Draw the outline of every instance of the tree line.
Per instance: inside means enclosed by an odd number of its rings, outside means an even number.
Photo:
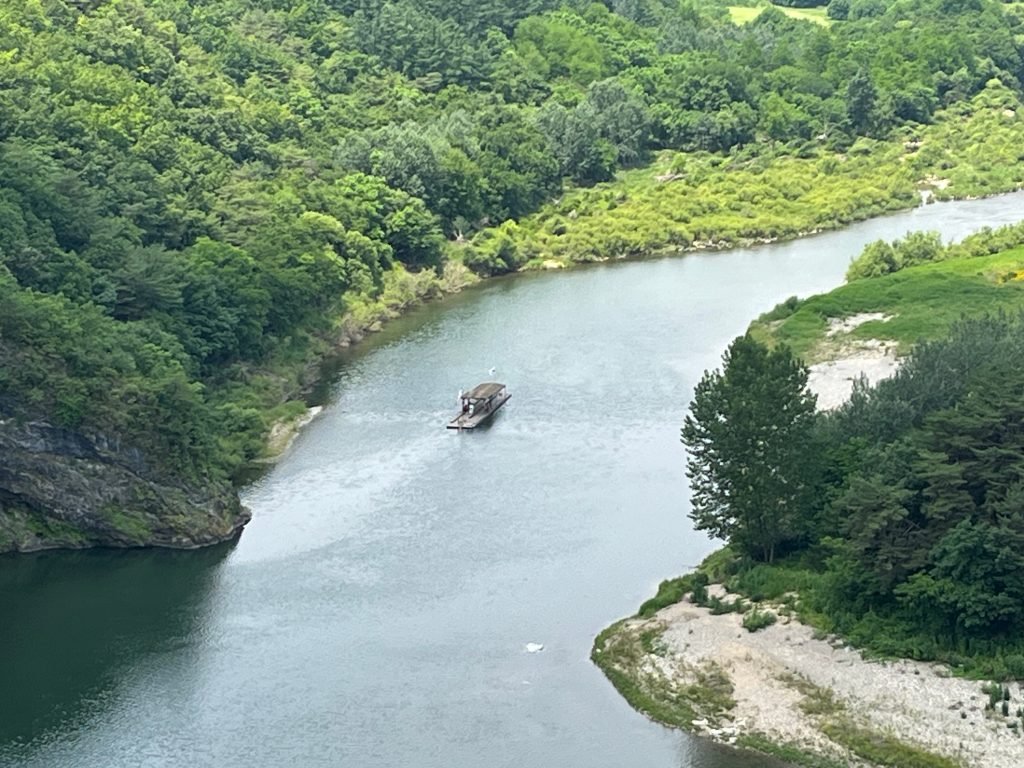
[[[995,76],[1019,95],[1023,73],[1019,18],[992,1],[900,0],[878,13],[821,27],[768,10],[745,27],[731,24],[724,4],[664,1],[472,3],[455,0],[290,1],[276,0],[29,0],[0,7],[0,357],[0,406],[50,417],[71,428],[114,429],[178,471],[224,473],[257,453],[267,405],[289,394],[300,361],[324,348],[345,309],[380,294],[392,270],[433,271],[445,263],[451,241],[475,240],[469,266],[485,273],[516,269],[521,262],[504,257],[508,227],[562,193],[567,183],[594,184],[665,149],[727,153],[764,139],[767,153],[798,154],[810,141],[842,152],[861,136],[881,136],[903,124],[929,121],[936,107],[967,101]]]

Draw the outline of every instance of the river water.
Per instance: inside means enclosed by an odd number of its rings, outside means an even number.
[[[790,243],[496,280],[397,321],[351,354],[334,375],[327,407],[278,466],[243,492],[254,518],[237,543],[205,551],[48,553],[0,559],[0,765],[55,768],[171,767],[254,768],[323,766],[441,768],[751,768],[770,764],[655,725],[631,710],[587,659],[594,634],[653,594],[658,582],[698,563],[716,545],[691,529],[678,433],[693,385],[752,318],[792,294],[804,295],[837,286],[850,259],[871,239],[897,237],[911,229],[938,229],[947,238],[1024,218],[1024,196],[934,205]],[[489,377],[492,366],[514,395],[489,428],[459,435],[442,427],[455,410],[457,392]],[[541,653],[525,653],[528,641],[545,645]]]

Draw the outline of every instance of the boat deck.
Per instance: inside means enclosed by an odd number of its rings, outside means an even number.
[[[476,412],[471,415],[467,413],[462,413],[446,425],[448,429],[466,430],[476,428],[493,416],[498,409],[506,402],[510,399],[511,395],[507,393],[502,398],[495,400],[493,405],[489,410]]]

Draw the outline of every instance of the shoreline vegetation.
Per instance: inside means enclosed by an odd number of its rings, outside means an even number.
[[[38,423],[75,439],[129,446],[160,481],[195,489],[220,487],[267,451],[275,421],[295,419],[324,358],[413,305],[483,276],[676,250],[764,242],[835,227],[932,198],[981,196],[1022,187],[1024,65],[1019,8],[996,2],[837,0],[824,14],[765,7],[733,24],[727,3],[651,0],[621,5],[575,0],[536,0],[526,4],[426,2],[306,3],[289,9],[265,0],[72,2],[49,0],[0,8],[4,82],[0,154],[0,421]],[[50,480],[46,462],[37,462],[30,497],[5,479],[0,494],[32,513],[20,533],[71,524],[97,545],[141,527],[140,486],[96,485],[89,508],[54,507],[38,494]],[[22,536],[0,533],[0,549],[17,549]],[[126,509],[111,523],[103,509]]]
[[[345,349],[414,305],[457,292],[493,274],[522,271],[561,269],[572,265],[747,247],[808,236],[932,202],[979,199],[1024,189],[1024,169],[1008,170],[998,162],[1017,141],[1024,142],[1024,104],[996,79],[970,102],[936,116],[936,121],[892,140],[861,140],[844,154],[811,147],[800,157],[742,152],[732,155],[705,153],[665,153],[648,166],[621,172],[616,180],[586,188],[569,189],[562,198],[518,222],[511,220],[480,233],[474,239],[449,241],[441,276],[426,271],[413,274],[401,268],[389,273],[379,298],[348,297],[349,310],[341,317],[337,345]],[[501,268],[489,272],[485,257],[493,257],[501,253]]]
[[[664,153],[649,166],[621,172],[615,181],[574,189],[533,215],[481,232],[473,240],[451,242],[448,255],[481,273],[553,268],[569,264],[769,243],[829,230],[934,200],[973,199],[1019,190],[1024,186],[1024,173],[1012,148],[1024,137],[1024,108],[1016,95],[997,80],[992,80],[971,100],[936,114],[932,124],[902,129],[888,140],[860,138],[844,151],[835,151],[811,141],[794,154],[753,146],[729,154],[697,153]]]
[[[925,246],[923,260],[861,279],[852,280],[827,293],[801,299],[791,298],[756,319],[750,326],[751,335],[770,345],[785,344],[810,363],[830,361],[861,350],[882,350],[905,355],[918,341],[940,339],[958,318],[1000,311],[1012,312],[1024,305],[1024,281],[1024,226],[1016,225],[979,233],[951,246],[942,246],[935,233],[913,233],[905,242],[912,246]],[[881,242],[870,245],[867,253],[892,246]]]
[[[692,575],[662,583],[658,596],[644,605],[636,616],[616,622],[596,637],[591,658],[633,707],[654,720],[731,746],[761,752],[806,768],[846,768],[851,765],[884,768],[982,768],[994,762],[1011,766],[1024,760],[1021,709],[1022,691],[1017,687],[955,677],[944,665],[919,661],[869,658],[839,638],[800,620],[799,600],[793,592],[774,600],[756,602],[706,577],[728,552],[719,551]]]
[[[863,140],[844,154],[809,148],[805,157],[666,153],[649,166],[623,172],[616,181],[568,191],[563,198],[520,222],[510,221],[467,240],[449,242],[441,275],[425,270],[414,274],[399,266],[384,276],[384,289],[376,300],[351,295],[347,300],[348,310],[337,322],[333,338],[308,360],[297,396],[315,387],[317,366],[337,349],[346,349],[411,308],[461,291],[493,274],[566,268],[574,265],[732,249],[799,238],[933,202],[981,198],[1020,190],[1024,184],[1024,172],[1010,176],[997,161],[1015,141],[1024,142],[1024,107],[1010,90],[995,80],[972,100],[907,136],[887,141]],[[289,411],[269,423],[266,444],[253,463],[264,464],[284,454],[270,434],[285,429],[296,416]]]
[[[411,273],[399,265],[384,275],[384,290],[378,298],[352,297],[346,302],[349,309],[338,321],[330,339],[309,356],[302,366],[302,374],[291,393],[273,411],[273,416],[267,424],[263,445],[256,455],[236,470],[239,478],[248,479],[257,469],[276,463],[285,455],[302,429],[314,420],[322,410],[321,405],[309,405],[306,398],[321,382],[321,370],[336,354],[357,344],[369,335],[381,331],[386,324],[421,304],[453,295],[481,280],[458,262],[447,262],[440,275],[427,271]]]

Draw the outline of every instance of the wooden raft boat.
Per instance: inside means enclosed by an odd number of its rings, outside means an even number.
[[[493,382],[486,382],[478,385],[468,392],[460,394],[461,412],[452,420],[448,423],[447,428],[461,430],[475,428],[491,417],[511,396],[504,384]]]

